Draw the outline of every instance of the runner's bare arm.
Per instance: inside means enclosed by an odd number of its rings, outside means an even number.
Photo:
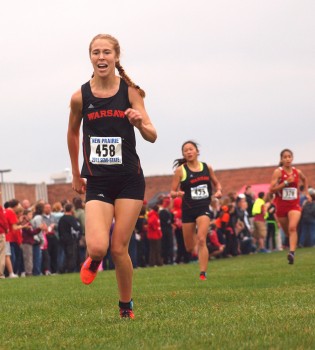
[[[72,188],[77,192],[81,194],[85,192],[85,181],[80,178],[79,159],[79,149],[80,129],[82,118],[82,97],[81,90],[79,90],[72,95],[70,103],[70,111],[68,127],[67,138],[68,148],[71,161],[72,173],[73,177]]]
[[[212,182],[214,186],[216,191],[214,195],[217,199],[218,198],[222,197],[222,187],[218,179],[217,178],[213,169],[209,164],[208,167],[210,173],[210,177]]]
[[[184,192],[179,190],[179,186],[181,181],[182,175],[182,166],[178,166],[180,167],[177,167],[174,173],[172,180],[170,195],[172,198],[181,197],[184,195]]]
[[[303,191],[306,196],[308,200],[308,201],[312,201],[312,199],[308,191],[308,186],[309,186],[307,177],[306,177],[302,171],[298,169],[299,177],[300,178],[302,183],[304,187],[304,191]]]
[[[153,143],[156,141],[157,137],[156,129],[154,127],[145,109],[143,98],[141,97],[136,89],[130,86],[128,89],[129,100],[131,104],[132,108],[128,108],[125,112],[126,115],[129,120],[129,122],[139,130],[142,136],[145,140]]]
[[[270,187],[270,191],[271,193],[275,193],[280,190],[284,188],[285,186],[285,184],[283,183],[280,184],[278,183],[281,176],[281,171],[278,169],[276,169],[273,174],[272,177]]]

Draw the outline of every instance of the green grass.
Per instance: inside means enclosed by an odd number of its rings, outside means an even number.
[[[101,272],[91,286],[85,286],[80,282],[78,274],[0,280],[0,296],[1,300],[0,315],[0,349],[188,349],[315,349],[315,248],[305,248],[297,251],[296,263],[292,267],[286,263],[286,252],[246,256],[228,259],[211,261],[209,265],[208,280],[203,282],[198,280],[198,264],[194,264],[140,269],[134,270],[134,282],[135,320],[121,320],[118,316],[118,295],[114,271]]]

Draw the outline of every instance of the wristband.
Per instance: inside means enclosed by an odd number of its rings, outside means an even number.
[[[284,182],[285,187],[286,187],[290,184],[289,183],[286,179]]]

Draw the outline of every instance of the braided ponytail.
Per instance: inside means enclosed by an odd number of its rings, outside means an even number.
[[[115,65],[117,70],[118,70],[119,74],[123,80],[127,83],[128,86],[136,88],[141,97],[144,98],[145,96],[145,91],[139,87],[139,86],[135,84],[125,72],[124,68],[121,66],[120,61],[117,61]]]

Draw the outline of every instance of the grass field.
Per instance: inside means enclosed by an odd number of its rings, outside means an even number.
[[[1,305],[0,310],[0,349],[203,349],[315,349],[315,248],[305,248],[297,251],[296,265],[288,265],[285,258],[286,252],[246,256],[209,262],[208,281],[198,281],[198,264],[183,265],[138,269],[134,273],[134,282],[135,320],[121,320],[118,316],[118,301],[115,275],[113,271],[100,272],[93,284],[86,286],[81,283],[78,274],[0,280]]]

